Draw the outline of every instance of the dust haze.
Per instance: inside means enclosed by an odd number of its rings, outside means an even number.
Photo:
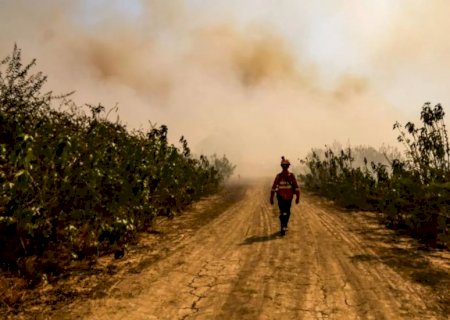
[[[0,51],[2,58],[10,53],[15,42],[21,48],[25,59],[38,58],[38,68],[50,77],[47,88],[60,93],[76,90],[73,100],[79,104],[100,102],[109,108],[118,104],[120,119],[131,128],[147,128],[151,124],[168,124],[170,140],[176,144],[181,134],[186,137],[194,154],[225,154],[237,166],[237,173],[244,175],[273,175],[283,154],[294,163],[312,148],[337,141],[345,143],[379,146],[384,143],[396,144],[392,124],[397,120],[403,120],[404,113],[380,92],[389,81],[392,95],[404,90],[404,96],[410,93],[397,82],[408,78],[403,71],[419,61],[421,67],[427,68],[431,52],[421,48],[421,39],[426,38],[429,48],[439,47],[446,65],[432,65],[445,81],[449,74],[450,41],[441,44],[445,31],[428,38],[427,31],[433,32],[434,25],[426,22],[416,27],[424,28],[417,38],[406,28],[414,23],[403,13],[396,22],[388,25],[367,54],[360,72],[355,69],[339,72],[332,86],[325,85],[320,64],[304,57],[292,40],[282,34],[272,24],[261,21],[242,23],[226,15],[213,16],[183,1],[133,1],[141,7],[134,14],[124,13],[117,1],[96,3],[48,0],[36,2],[20,0],[12,1],[0,0]],[[449,6],[445,1],[430,1],[436,4],[439,23],[447,23],[444,12],[448,12]],[[397,35],[406,41],[407,46],[397,42]],[[307,19],[305,12],[298,19]],[[416,107],[426,101],[416,101]]]

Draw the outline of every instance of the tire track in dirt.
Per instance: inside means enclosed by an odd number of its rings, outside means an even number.
[[[421,297],[426,293],[417,286],[408,282],[398,274],[384,264],[369,247],[368,243],[364,243],[357,235],[353,234],[343,222],[332,214],[308,202],[304,205],[304,213],[308,216],[308,220],[315,236],[315,247],[317,248],[316,261],[318,269],[317,276],[324,276],[321,290],[327,293],[325,308],[324,315],[332,315],[337,318],[358,319],[431,319],[440,318],[426,304]],[[371,264],[355,263],[352,257],[371,256]]]
[[[244,200],[231,207],[205,227],[200,229],[196,235],[180,244],[180,249],[172,255],[154,266],[152,270],[145,273],[141,273],[135,281],[141,284],[140,292],[127,294],[129,284],[124,283],[116,286],[117,295],[98,302],[94,302],[90,307],[92,314],[91,319],[138,319],[142,318],[167,319],[187,319],[201,317],[208,318],[212,313],[216,313],[217,305],[224,301],[230,296],[229,292],[234,285],[245,272],[245,266],[253,263],[258,260],[258,256],[253,256],[248,248],[240,245],[246,235],[252,232],[252,226],[249,222],[255,216],[261,216],[258,209],[254,208],[255,202],[248,201],[256,196],[260,200],[262,191],[251,188]],[[256,228],[265,228],[265,222],[260,218]],[[148,288],[142,288],[144,282]],[[131,298],[123,299],[124,295]]]
[[[419,285],[411,283],[383,263],[370,246],[374,245],[352,231],[352,225],[334,212],[325,210],[307,195],[303,196],[301,205],[293,207],[288,233],[285,238],[278,237],[279,225],[277,208],[268,204],[269,184],[258,182],[249,186],[243,199],[228,207],[218,216],[179,243],[170,255],[155,263],[138,275],[131,275],[116,285],[106,298],[85,302],[81,307],[89,309],[89,319],[306,319],[446,319],[425,303],[425,293]],[[356,257],[372,256],[371,261],[362,261]],[[66,319],[78,319],[77,314],[72,314]]]

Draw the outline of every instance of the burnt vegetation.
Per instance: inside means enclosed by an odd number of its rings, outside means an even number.
[[[219,189],[223,181],[232,174],[234,167],[225,156],[221,157],[192,156],[185,137],[180,138],[180,148],[168,143],[168,128],[164,125],[146,130],[130,130],[118,120],[114,122],[108,120],[108,113],[102,105],[90,105],[79,107],[68,99],[68,95],[57,96],[42,91],[47,78],[41,73],[31,73],[36,61],[23,65],[20,50],[16,46],[11,55],[0,62],[0,260],[2,269],[17,272],[30,280],[30,285],[38,283],[44,276],[61,274],[73,260],[93,259],[103,254],[114,253],[118,259],[123,255],[124,248],[139,232],[151,229],[155,217],[159,215],[171,217],[194,201]],[[61,108],[55,108],[54,103],[59,103]]]
[[[340,205],[351,209],[376,211],[382,213],[382,220],[391,228],[406,230],[430,246],[443,246],[450,247],[450,150],[447,129],[444,122],[444,108],[439,104],[432,107],[430,103],[425,103],[422,108],[420,117],[421,125],[417,126],[410,121],[403,126],[397,122],[393,128],[399,132],[398,141],[404,146],[405,156],[399,157],[386,156],[386,161],[381,162],[364,159],[362,165],[355,165],[355,154],[362,154],[349,147],[339,150],[328,148],[323,152],[314,151],[302,161],[308,170],[299,176],[307,189],[333,200]]]

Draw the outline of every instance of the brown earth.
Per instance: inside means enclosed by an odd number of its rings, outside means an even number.
[[[98,263],[53,284],[45,283],[31,293],[24,291],[20,307],[14,312],[8,311],[7,318],[28,319],[354,319],[450,319],[450,252],[426,248],[415,241],[383,227],[374,213],[346,212],[317,197],[303,194],[301,204],[293,207],[288,234],[284,237],[278,236],[279,226],[277,209],[268,204],[269,181],[258,181],[243,185],[230,187],[220,194],[201,201],[173,220],[159,220],[154,233],[143,235],[138,243],[130,247],[124,259],[118,261],[108,257],[100,259]]]

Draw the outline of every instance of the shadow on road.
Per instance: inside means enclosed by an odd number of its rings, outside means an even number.
[[[384,252],[377,255],[364,254],[351,256],[350,259],[354,262],[381,262],[402,273],[415,282],[417,282],[427,286],[433,287],[440,284],[446,283],[450,286],[450,275],[444,271],[433,267],[423,253],[415,251],[398,248],[391,248],[389,249],[384,249]]]
[[[450,314],[450,295],[447,290],[450,286],[450,275],[445,266],[441,268],[430,263],[429,258],[439,255],[439,259],[448,266],[450,262],[438,253],[443,250],[429,248],[425,247],[418,242],[412,239],[402,238],[398,233],[393,234],[384,228],[373,228],[371,232],[354,230],[365,238],[373,243],[370,247],[374,250],[374,254],[361,254],[350,256],[350,260],[354,263],[369,263],[367,264],[381,263],[388,266],[412,281],[428,287],[438,293],[439,301],[437,301],[443,313]],[[376,244],[379,243],[390,244],[390,246],[381,246]],[[408,242],[408,246],[404,245]]]
[[[280,238],[279,232],[278,231],[269,235],[259,236],[252,236],[245,239],[240,245],[249,245],[254,243],[261,242],[270,241],[275,239]]]

